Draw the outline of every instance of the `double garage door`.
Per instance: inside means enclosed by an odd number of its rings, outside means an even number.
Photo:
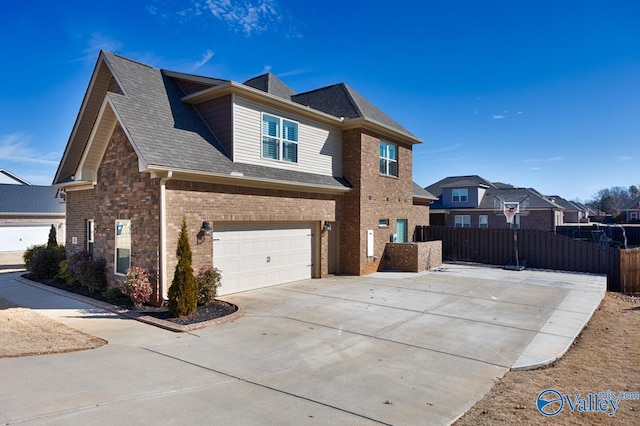
[[[50,230],[50,225],[44,226],[0,226],[0,251],[23,251],[33,245],[46,244]]]
[[[222,285],[219,290],[219,294],[229,294],[289,282],[311,278],[312,274],[312,246],[313,238],[311,224],[264,224],[262,225],[222,225],[213,227],[213,265],[222,271]]]

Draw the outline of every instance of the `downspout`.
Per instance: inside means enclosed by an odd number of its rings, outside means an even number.
[[[160,180],[160,253],[160,263],[161,267],[160,274],[161,296],[164,301],[168,300],[167,262],[167,247],[166,243],[167,239],[166,230],[167,225],[166,208],[166,182],[172,178],[172,171],[169,171],[166,177],[162,177]]]

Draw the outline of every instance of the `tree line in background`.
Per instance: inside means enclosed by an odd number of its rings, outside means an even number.
[[[628,208],[635,202],[640,200],[640,190],[637,185],[632,185],[627,188],[618,186],[602,189],[595,194],[592,200],[586,202],[585,205],[595,210],[600,210],[615,219],[619,217],[623,209]]]

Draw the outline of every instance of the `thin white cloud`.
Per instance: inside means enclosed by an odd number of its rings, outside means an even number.
[[[497,114],[492,116],[492,119],[497,120],[505,119],[506,117],[506,115],[501,114]]]
[[[451,145],[441,148],[433,150],[426,151],[425,153],[432,154],[446,152],[455,150],[462,147],[463,145],[459,143],[453,145]]]
[[[270,73],[272,69],[272,66],[270,65],[265,65],[262,70],[261,74]]]
[[[88,46],[82,50],[82,56],[72,61],[73,62],[84,61],[94,63],[101,49],[102,50],[110,52],[117,52],[124,46],[118,41],[102,34],[98,33],[93,33],[88,40]]]
[[[58,165],[59,153],[45,153],[31,147],[31,138],[28,134],[19,132],[12,133],[0,136],[0,161],[19,163],[27,163],[49,165]]]
[[[526,163],[531,164],[544,164],[553,163],[566,160],[565,159],[565,158],[561,156],[554,156],[556,157],[543,158],[539,158],[529,159],[525,160]]]
[[[629,156],[616,156],[614,157],[617,161],[622,162],[632,161],[633,159],[633,157]]]
[[[277,73],[278,77],[283,78],[297,75],[302,74],[308,73],[313,71],[313,68],[309,67],[305,68],[304,68],[292,70],[280,73]]]
[[[191,72],[195,71],[199,69],[206,64],[213,58],[214,54],[213,50],[208,49],[202,54],[202,58],[191,66],[190,69]]]

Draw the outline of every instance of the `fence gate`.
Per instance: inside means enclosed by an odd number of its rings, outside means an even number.
[[[636,249],[620,250],[620,279],[621,291],[625,293],[640,293],[640,248],[634,248]]]

